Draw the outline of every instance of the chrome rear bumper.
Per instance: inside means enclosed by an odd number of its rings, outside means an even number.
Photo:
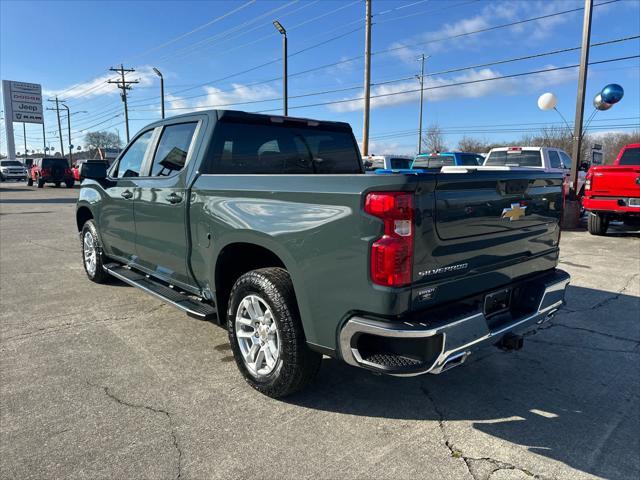
[[[351,317],[344,325],[339,334],[340,355],[349,364],[393,375],[408,376],[429,373],[437,374],[463,363],[472,351],[486,345],[496,343],[506,334],[521,330],[532,325],[544,323],[563,305],[565,290],[570,281],[570,275],[560,270],[556,270],[545,277],[537,278],[526,288],[531,288],[535,297],[531,308],[521,316],[510,315],[507,321],[497,325],[484,314],[481,307],[476,311],[449,318],[430,319],[429,312],[419,320],[388,322],[357,316]]]

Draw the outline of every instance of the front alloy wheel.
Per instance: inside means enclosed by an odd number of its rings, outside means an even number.
[[[235,322],[235,332],[239,347],[246,367],[249,372],[257,377],[263,377],[269,375],[277,365],[280,355],[280,343],[278,327],[271,310],[265,301],[257,295],[248,295],[241,300],[236,313]]]
[[[83,255],[86,269],[87,273],[91,276],[95,276],[97,260],[97,253],[95,244],[93,236],[91,232],[87,231],[84,235],[83,240]]]

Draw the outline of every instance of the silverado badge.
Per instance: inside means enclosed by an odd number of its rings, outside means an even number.
[[[502,212],[501,218],[503,219],[507,218],[511,221],[518,220],[525,215],[526,206],[522,206],[518,203],[514,203],[508,208],[504,208]]]

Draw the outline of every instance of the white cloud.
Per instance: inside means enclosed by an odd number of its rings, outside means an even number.
[[[189,109],[198,110],[220,108],[224,108],[244,110],[250,110],[251,103],[243,103],[246,102],[256,102],[272,98],[277,99],[281,96],[281,92],[268,85],[257,85],[253,86],[237,83],[233,83],[231,89],[224,90],[219,88],[209,86],[204,87],[205,95],[194,99],[172,96],[167,97],[168,104],[170,109],[177,109],[184,110]]]
[[[114,72],[109,72],[111,73],[100,76],[88,81],[73,84],[67,87],[55,90],[43,90],[43,97],[50,97],[58,96],[67,100],[71,99],[90,98],[106,95],[113,95],[118,94],[120,90],[113,84],[108,83],[108,80],[113,80],[120,79],[119,75]],[[159,79],[150,66],[144,66],[136,69],[135,72],[127,74],[125,80],[139,80],[138,86],[146,87],[151,85]]]
[[[526,77],[512,78],[484,81],[493,78],[503,76],[501,72],[488,68],[473,70],[450,78],[436,77],[429,77],[425,79],[425,101],[430,102],[444,101],[454,98],[476,98],[494,95],[515,95],[548,88],[548,87],[574,81],[577,74],[575,70],[571,69],[543,73]],[[386,85],[374,86],[371,91],[372,97],[380,96],[371,100],[371,108],[377,108],[415,102],[419,100],[419,85],[417,81],[407,81]],[[362,100],[357,99],[331,105],[330,109],[337,112],[346,112],[357,111],[363,109]],[[360,92],[352,98],[361,98],[364,92]],[[462,85],[447,87],[454,83],[467,83]],[[544,69],[554,68],[554,65],[546,65]]]

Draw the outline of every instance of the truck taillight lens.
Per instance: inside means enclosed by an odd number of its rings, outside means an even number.
[[[591,189],[592,175],[591,173],[588,173],[585,180],[585,184],[584,187],[585,191],[589,190]]]
[[[365,212],[381,219],[384,223],[384,234],[374,242],[371,248],[371,264],[370,268],[371,278],[375,284],[392,287],[400,287],[411,283],[414,227],[413,222],[413,215],[414,199],[413,194],[404,192],[375,192],[367,194],[365,202]]]

